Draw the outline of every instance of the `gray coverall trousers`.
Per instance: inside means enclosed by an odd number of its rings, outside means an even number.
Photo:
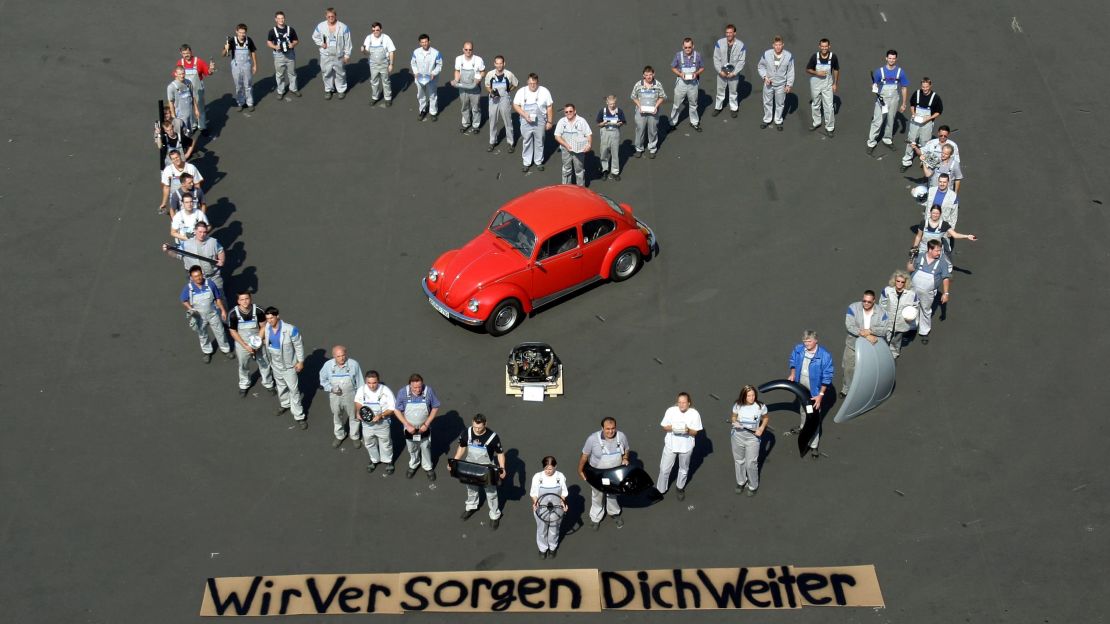
[[[514,145],[515,142],[512,121],[512,104],[511,99],[507,94],[499,96],[489,96],[489,123],[490,145],[496,145],[499,131],[503,128],[509,145]]]
[[[751,490],[756,490],[759,486],[758,458],[760,446],[760,439],[753,432],[746,429],[733,429],[731,433],[731,447],[734,461],[735,475],[737,486],[746,486]]]
[[[833,80],[831,69],[829,68],[827,76],[823,78],[810,76],[812,125],[819,126],[824,122],[826,129],[831,132],[835,130]]]
[[[418,80],[415,84],[417,90],[418,106],[419,111],[426,111],[432,115],[438,115],[438,106],[437,81],[434,79],[425,84],[421,84]]]
[[[281,362],[281,353],[266,346],[271,363],[271,368],[278,391],[279,404],[283,407],[290,409],[295,421],[303,421],[306,417],[302,404],[302,396],[299,390],[299,382],[296,370],[293,365],[286,365]]]
[[[564,147],[560,146],[562,166],[561,172],[562,176],[561,180],[563,184],[569,184],[573,183],[579,186],[585,187],[585,153],[578,153],[572,152]]]
[[[266,354],[266,349],[263,347],[257,348],[254,357],[236,341],[235,348],[238,364],[238,372],[239,388],[245,390],[250,387],[250,362],[254,359],[257,363],[262,383],[265,388],[273,388],[275,382]],[[253,331],[258,331],[255,327]],[[242,321],[239,326],[242,327]]]
[[[687,81],[677,77],[674,92],[675,93],[670,118],[670,123],[672,127],[677,126],[681,111],[682,106],[688,102],[689,114],[689,120],[692,126],[696,126],[699,124],[698,101],[699,88],[700,84],[698,80]]]
[[[276,90],[278,97],[281,97],[287,90],[294,93],[298,91],[295,67],[295,57],[284,53],[274,54],[274,59]]]
[[[637,111],[635,114],[635,129],[636,133],[635,138],[634,145],[636,152],[643,152],[645,148],[645,136],[646,138],[646,148],[652,153],[657,152],[658,140],[658,117],[654,114],[647,114]]]
[[[600,153],[601,167],[603,174],[610,172],[615,175],[619,174],[620,170],[619,145],[620,145],[620,132],[619,128],[613,127],[605,127],[600,130]]]
[[[459,95],[461,114],[461,124],[464,129],[470,127],[476,130],[480,129],[481,122],[480,99],[480,88],[476,86],[470,89],[461,87],[459,89]]]
[[[896,115],[901,104],[900,91],[898,85],[884,85],[881,89],[879,95],[883,100],[876,99],[868,140],[869,145],[877,142],[882,135],[883,142],[889,144],[892,140]],[[884,129],[889,126],[888,134],[884,135]],[[887,110],[883,112],[884,102]]]
[[[529,124],[524,117],[520,117],[520,130],[522,141],[522,161],[524,166],[544,164],[544,142],[546,130],[546,111],[538,110],[534,115],[534,123]]]
[[[771,123],[773,119],[774,124],[779,125],[783,124],[786,82],[784,81],[776,85],[774,82],[769,86],[764,83],[762,98],[763,106],[763,123]]]
[[[346,73],[342,59],[340,55],[327,51],[321,50],[320,57],[320,70],[325,92],[332,92],[345,93],[347,90]]]

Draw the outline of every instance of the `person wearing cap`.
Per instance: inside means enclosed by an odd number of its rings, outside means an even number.
[[[353,46],[349,26],[337,20],[337,14],[334,8],[328,7],[325,12],[325,19],[316,26],[312,37],[315,44],[319,47],[320,71],[324,89],[324,98],[329,101],[337,91],[339,99],[345,99],[347,88],[345,63],[349,62]]]
[[[625,113],[617,105],[617,96],[608,94],[605,105],[598,112],[596,121],[599,128],[600,142],[600,154],[602,178],[616,181],[620,181],[620,153],[621,129],[626,123]]]
[[[418,468],[423,468],[429,481],[436,481],[436,474],[433,469],[430,441],[431,424],[437,416],[441,404],[434,390],[425,384],[421,374],[413,373],[409,379],[409,383],[397,393],[394,413],[404,429],[407,450],[409,454],[409,464],[405,477],[412,478]]]
[[[666,410],[660,425],[665,433],[664,447],[661,458],[659,475],[656,484],[657,489],[662,495],[668,491],[671,473],[678,459],[678,468],[676,484],[678,501],[684,500],[690,463],[697,435],[703,428],[700,413],[693,407],[690,395],[684,391],[677,395],[676,404]]]
[[[189,325],[197,334],[205,363],[210,363],[214,349],[208,330],[214,335],[221,352],[230,359],[234,357],[224,331],[224,322],[228,316],[223,301],[223,296],[220,289],[212,280],[205,278],[202,269],[198,266],[191,266],[189,273],[189,280],[181,292],[180,300],[185,310]]]
[[[391,425],[396,403],[395,396],[390,388],[380,382],[380,374],[372,369],[365,374],[365,382],[354,395],[356,415],[361,427],[361,437],[370,458],[366,470],[372,474],[380,463],[385,465],[385,475],[392,475],[394,471]]]
[[[674,56],[671,65],[671,71],[676,77],[670,122],[671,129],[677,127],[683,103],[688,101],[688,115],[691,126],[698,132],[702,131],[699,121],[698,104],[700,77],[705,68],[701,54],[695,50],[693,39],[688,37],[683,40],[681,49]]]
[[[795,77],[794,59],[792,53],[784,49],[784,39],[780,36],[775,36],[772,41],[772,48],[766,50],[759,60],[757,70],[764,83],[763,88],[763,118],[760,127],[765,130],[773,121],[778,131],[783,130],[785,96],[791,92]]]
[[[512,121],[512,93],[518,86],[518,80],[514,74],[506,68],[506,62],[503,55],[494,56],[494,70],[487,73],[484,82],[488,95],[489,117],[489,145],[486,152],[492,152],[496,147],[501,129],[504,129],[509,154],[515,151],[514,131]]]
[[[305,357],[302,336],[297,326],[282,321],[278,308],[271,306],[264,311],[266,323],[260,331],[260,336],[266,349],[278,391],[279,408],[275,411],[275,415],[279,416],[290,410],[299,429],[306,430],[308,426],[300,392],[298,374],[303,370]]]
[[[845,316],[846,340],[842,359],[843,383],[839,392],[843,396],[848,393],[853,379],[856,360],[856,342],[861,336],[874,345],[881,339],[886,339],[890,333],[893,320],[882,307],[876,307],[876,293],[870,289],[866,289],[860,301],[849,304]]]
[[[603,470],[629,464],[629,456],[630,448],[627,436],[617,428],[616,418],[607,417],[602,420],[600,430],[590,434],[585,441],[578,466],[578,474],[583,481],[587,481],[585,471],[587,464],[594,469]],[[624,524],[621,507],[615,496],[605,494],[591,485],[591,505],[589,513],[592,528],[596,531],[606,514],[612,517],[617,528],[622,528]]]
[[[334,433],[335,439],[332,444],[333,448],[339,448],[347,437],[350,437],[356,449],[361,447],[360,429],[355,402],[355,393],[362,386],[363,376],[359,363],[348,355],[346,347],[342,345],[335,345],[332,349],[332,358],[325,362],[319,373],[320,385],[329,397],[329,403],[333,417]]]
[[[295,47],[300,43],[295,29],[286,23],[286,17],[283,11],[277,11],[274,18],[275,26],[268,32],[266,44],[272,50],[275,72],[276,94],[279,100],[287,102],[293,101],[285,95],[287,91],[297,97],[301,97],[297,84]]]
[[[889,344],[892,355],[896,360],[899,356],[904,344],[906,333],[913,331],[917,328],[917,316],[918,302],[917,295],[913,288],[909,287],[909,275],[906,271],[898,270],[891,275],[887,286],[883,289],[879,301],[878,306],[885,311],[893,323]],[[907,315],[906,310],[912,310]]]
[[[556,558],[559,544],[560,530],[559,523],[548,522],[540,517],[539,512],[540,501],[541,497],[557,496],[560,500],[559,504],[564,514],[569,509],[566,499],[569,494],[565,476],[556,469],[557,463],[555,456],[544,456],[541,462],[543,469],[532,477],[529,494],[532,499],[532,509],[537,525],[536,541],[540,559]],[[562,513],[555,516],[561,520]]]
[[[576,114],[576,108],[573,104],[569,103],[564,106],[564,116],[555,127],[554,136],[560,147],[562,162],[562,184],[569,184],[574,183],[584,188],[586,182],[585,161],[585,155],[592,150],[592,131],[585,119]]]
[[[472,419],[472,425],[460,435],[454,459],[478,464],[495,466],[497,475],[496,481],[484,486],[466,483],[467,495],[461,519],[466,520],[475,514],[480,506],[480,489],[485,491],[490,521],[490,530],[498,530],[501,513],[498,497],[497,485],[506,475],[504,446],[497,433],[487,427],[487,418],[479,412]]]
[[[829,39],[823,37],[819,42],[818,51],[813,54],[806,66],[806,73],[810,76],[812,124],[810,130],[817,130],[824,123],[827,134],[831,137],[835,130],[835,109],[834,100],[838,87],[840,71],[839,62],[836,54],[831,52],[831,43]]]
[[[640,158],[645,150],[645,143],[649,158],[654,158],[658,148],[658,113],[666,97],[663,86],[655,78],[655,73],[652,66],[646,65],[642,73],[642,79],[633,86],[630,97],[634,106],[635,137],[634,142],[634,157]]]
[[[392,106],[392,97],[391,74],[393,70],[396,48],[390,36],[383,33],[383,25],[375,20],[371,26],[371,32],[364,40],[361,51],[369,56],[370,80],[372,92],[369,103],[372,107],[383,98],[387,107]]]
[[[251,293],[243,292],[238,295],[237,304],[229,313],[227,318],[230,334],[235,344],[235,351],[238,362],[238,375],[239,397],[246,397],[251,384],[250,361],[256,361],[262,384],[272,395],[276,394],[275,384],[273,376],[259,333],[265,322],[265,315],[263,309],[254,304]]]
[[[746,61],[746,48],[743,42],[736,38],[736,28],[732,23],[725,26],[725,36],[716,42],[713,53],[713,64],[717,73],[716,94],[713,116],[719,115],[725,105],[726,93],[732,118],[736,118],[738,114],[738,93],[739,79]]]
[[[461,124],[460,133],[478,134],[481,123],[480,98],[482,81],[486,69],[483,58],[474,54],[474,46],[470,40],[463,43],[462,54],[456,57],[454,67],[454,78],[451,85],[458,88],[461,112]]]

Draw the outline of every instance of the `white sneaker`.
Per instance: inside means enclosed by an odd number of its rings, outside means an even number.
[[[892,145],[893,143],[892,139],[888,137],[883,137],[882,142],[886,145]]]
[[[877,144],[876,142],[872,140],[867,140],[866,144],[868,148],[872,148],[876,146]]]

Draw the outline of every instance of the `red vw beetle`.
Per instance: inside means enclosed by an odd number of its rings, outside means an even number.
[[[462,248],[445,252],[434,263],[421,283],[430,303],[443,316],[471,326],[484,325],[489,334],[499,336],[508,333],[536,308],[602,279],[621,281],[635,274],[656,249],[655,233],[632,214],[631,208],[584,188],[571,185],[559,185],[539,189],[512,200],[496,212],[486,229]]]

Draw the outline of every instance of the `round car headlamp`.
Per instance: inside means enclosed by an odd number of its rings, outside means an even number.
[[[478,300],[472,298],[468,301],[467,305],[467,309],[472,313],[477,312],[479,308],[479,304]]]
[[[428,278],[430,282],[437,282],[440,274],[437,269],[433,268],[428,271]]]

